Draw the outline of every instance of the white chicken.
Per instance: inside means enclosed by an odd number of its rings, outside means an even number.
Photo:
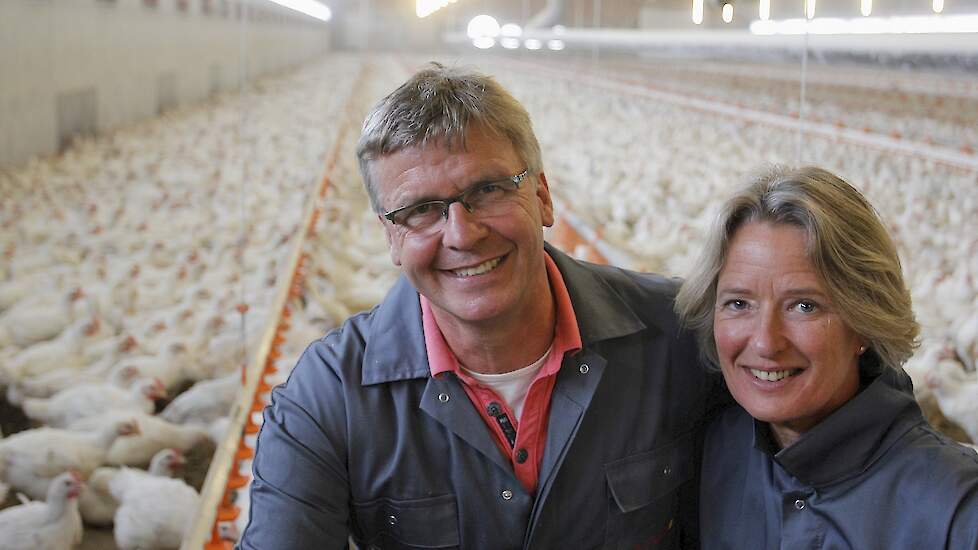
[[[242,388],[240,373],[234,372],[217,379],[198,382],[189,389],[178,396],[163,409],[159,416],[164,419],[175,424],[187,424],[208,425],[218,419],[227,415]]]
[[[152,413],[155,409],[155,401],[166,397],[167,393],[163,385],[157,378],[144,378],[135,382],[127,389],[111,383],[90,383],[67,389],[49,398],[29,398],[24,400],[23,409],[26,416],[54,427],[63,428],[80,419],[98,415],[111,410],[125,411],[129,413]],[[126,370],[118,373],[125,374]]]
[[[101,467],[94,471],[88,480],[86,489],[79,498],[78,505],[84,523],[95,526],[107,526],[112,524],[115,513],[118,507],[118,502],[112,495],[109,489],[109,482],[124,469],[129,471],[129,468]],[[175,469],[187,463],[183,455],[178,449],[165,449],[154,455],[147,471],[133,470],[133,475],[141,474],[147,476],[173,477]]]
[[[143,473],[128,469],[123,469],[109,481],[110,494],[120,503],[114,517],[114,536],[119,549],[126,550],[174,549],[179,547],[187,530],[192,524],[198,509],[199,497],[196,491],[182,480],[147,476]]]
[[[4,312],[0,319],[0,331],[6,335],[2,338],[18,346],[23,347],[53,338],[59,334],[74,320],[89,310],[83,299],[84,293],[79,289],[75,289],[68,294],[62,302],[48,303],[41,302],[37,303],[18,304]]]
[[[8,400],[16,404],[22,404],[24,399],[29,397],[38,398],[50,397],[64,390],[84,384],[101,382],[106,381],[119,387],[126,387],[141,374],[135,367],[114,369],[115,357],[107,357],[105,361],[99,361],[82,369],[63,368],[48,372],[33,378],[24,380],[8,387]]]
[[[158,379],[168,391],[172,391],[183,382],[190,378],[188,371],[192,366],[192,358],[186,345],[181,342],[171,342],[166,345],[163,354],[156,356],[141,356],[128,358],[117,363],[115,369],[137,368],[142,376]]]
[[[77,500],[84,487],[80,475],[76,472],[65,472],[52,479],[46,492],[46,500],[42,502],[30,502],[0,511],[0,546],[6,550],[62,550],[72,548],[81,542],[83,531]]]
[[[978,314],[974,314],[959,326],[955,334],[955,350],[959,359],[963,362],[967,370],[974,371],[978,368]]]
[[[936,398],[939,406],[944,415],[958,424],[966,432],[973,442],[978,443],[978,375],[973,372],[965,372],[958,364],[956,370],[951,373],[943,374],[939,372],[929,373],[926,379]],[[949,367],[940,370],[948,370]]]
[[[120,465],[145,467],[155,454],[166,448],[174,448],[185,452],[200,443],[209,439],[207,428],[192,425],[184,426],[173,424],[156,416],[140,414],[130,416],[138,423],[140,432],[137,436],[118,439],[110,447],[105,458],[105,463],[112,465]],[[101,415],[82,419],[68,426],[73,430],[90,430],[117,422],[126,415],[116,411],[110,411]]]
[[[0,382],[14,383],[26,379],[60,368],[84,368],[83,345],[88,338],[97,334],[102,328],[98,318],[93,316],[77,322],[53,340],[36,343],[18,352],[0,372]]]
[[[135,421],[129,419],[109,424],[94,432],[75,432],[53,428],[40,428],[17,433],[0,441],[0,476],[3,482],[35,499],[43,498],[52,479],[67,470],[76,469],[85,477],[104,463],[109,449],[117,439],[139,434],[139,426]]]

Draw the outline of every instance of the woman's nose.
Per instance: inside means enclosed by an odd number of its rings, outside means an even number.
[[[753,333],[751,336],[751,341],[755,351],[760,357],[773,357],[785,349],[787,340],[784,333],[784,328],[783,321],[777,313],[772,311],[762,312],[758,320],[753,329]]]

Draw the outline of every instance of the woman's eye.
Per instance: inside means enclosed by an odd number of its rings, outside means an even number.
[[[748,305],[746,301],[741,299],[733,299],[727,301],[724,305],[725,308],[737,311],[743,310],[747,309]]]
[[[802,300],[794,304],[794,309],[802,313],[811,313],[815,312],[818,308],[817,303],[807,300]]]

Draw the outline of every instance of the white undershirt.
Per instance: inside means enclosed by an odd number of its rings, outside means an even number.
[[[518,422],[521,417],[524,405],[529,388],[541,367],[543,366],[553,347],[552,342],[550,347],[540,358],[530,365],[517,370],[501,374],[481,374],[462,367],[464,371],[483,385],[491,389],[506,402],[515,415]]]

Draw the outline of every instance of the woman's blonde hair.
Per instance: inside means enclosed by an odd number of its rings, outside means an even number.
[[[882,365],[897,369],[911,356],[916,347],[919,328],[913,313],[910,294],[905,284],[897,251],[878,214],[861,193],[836,175],[817,167],[792,168],[777,166],[754,179],[725,202],[698,263],[677,294],[675,309],[684,324],[697,332],[702,355],[715,367],[718,363],[713,328],[718,277],[726,258],[730,241],[739,228],[750,222],[787,224],[801,228],[806,233],[807,253],[841,317],[865,342],[871,352],[863,357],[875,356]]]

